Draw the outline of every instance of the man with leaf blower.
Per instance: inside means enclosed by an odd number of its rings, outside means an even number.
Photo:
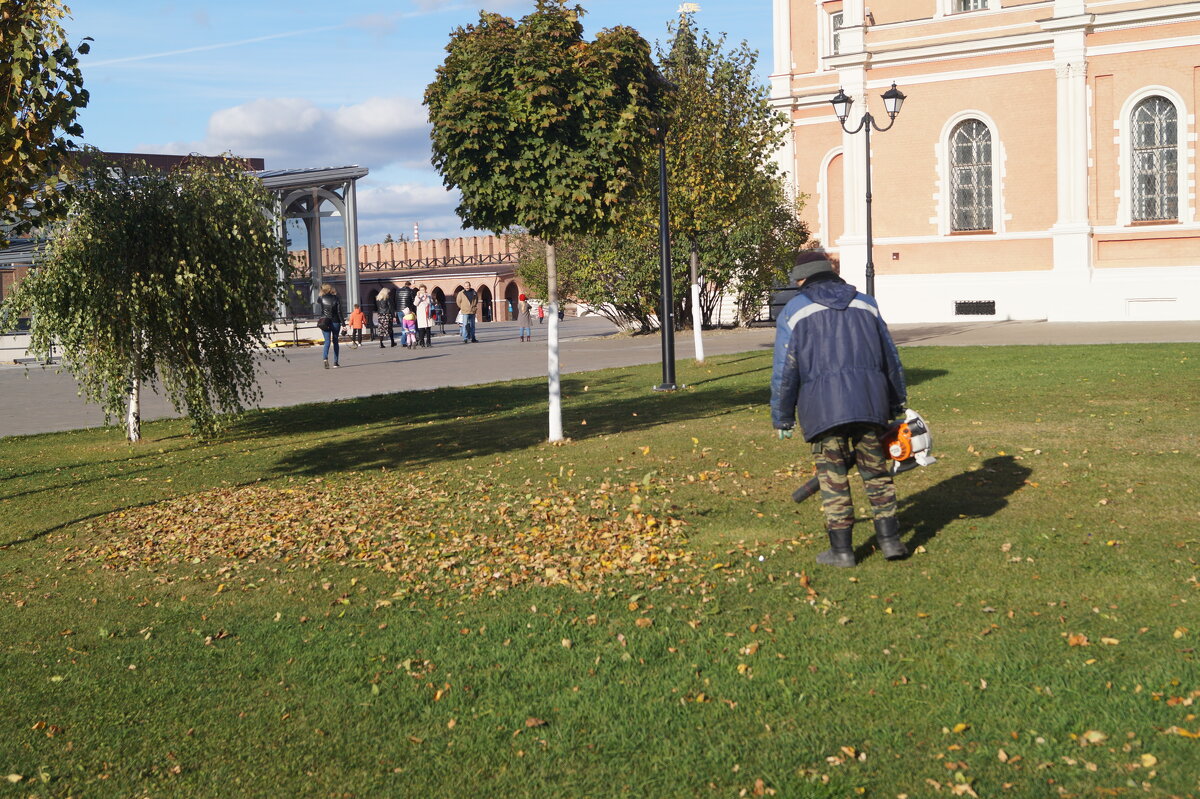
[[[888,560],[906,557],[908,552],[899,535],[895,490],[881,440],[891,420],[903,413],[907,398],[903,371],[894,342],[873,298],[858,292],[835,273],[833,265],[816,252],[799,253],[788,279],[801,289],[783,308],[777,318],[772,381],[772,422],[781,439],[791,437],[798,413],[805,440],[812,444],[830,548],[816,556],[819,563],[847,568],[856,565],[852,536],[854,513],[847,472],[855,462],[863,479],[873,516],[877,544]]]

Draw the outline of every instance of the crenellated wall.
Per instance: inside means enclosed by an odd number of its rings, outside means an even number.
[[[423,268],[443,266],[468,266],[512,262],[516,256],[515,246],[508,236],[488,236],[461,237],[368,244],[359,246],[359,264],[362,271],[382,271],[396,269]],[[346,266],[346,254],[344,248],[323,248],[321,254],[323,270],[329,273],[344,273]],[[296,269],[303,274],[308,272],[308,255],[306,250],[292,250],[291,256]]]

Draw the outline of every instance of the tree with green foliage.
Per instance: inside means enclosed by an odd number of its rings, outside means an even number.
[[[676,298],[676,319],[692,316],[695,329],[710,323],[720,298],[733,294],[739,307],[739,320],[747,319],[772,285],[784,278],[791,253],[805,244],[808,232],[797,216],[798,204],[789,199],[773,157],[787,133],[788,121],[769,106],[766,88],[754,80],[757,54],[744,43],[727,53],[723,37],[714,39],[705,33],[698,36],[689,13],[682,14],[667,53],[659,52],[663,74],[674,88],[667,96],[666,153],[672,237],[685,246],[673,248],[672,279],[679,283],[691,277],[694,292]],[[654,180],[643,183],[621,230],[563,243],[573,253],[566,276],[576,296],[628,328],[647,330],[658,325],[655,307],[660,294],[657,252],[658,186]],[[523,279],[535,282],[543,265],[532,252],[521,267]]]
[[[66,156],[77,147],[72,137],[82,136],[83,130],[76,120],[78,112],[88,104],[88,93],[84,88],[77,55],[88,53],[87,38],[74,49],[67,41],[62,21],[70,12],[59,0],[4,0],[0,5],[0,130],[0,246],[7,246],[10,236],[26,233],[36,224],[46,224],[62,207],[69,163]]]
[[[497,13],[481,12],[478,24],[455,29],[446,48],[448,55],[424,96],[432,124],[433,162],[448,187],[459,189],[462,199],[457,211],[465,226],[502,233],[519,227],[545,244],[547,298],[550,306],[548,360],[550,408],[549,439],[562,440],[557,327],[558,298],[556,244],[568,237],[596,234],[612,227],[628,205],[643,177],[657,124],[661,90],[647,42],[632,28],[620,26],[602,31],[593,42],[585,41],[579,19],[584,10],[560,0],[538,0],[535,10],[518,23]]]
[[[170,172],[155,171],[143,164],[117,166],[94,156],[83,170],[66,219],[50,227],[46,253],[0,307],[0,321],[25,312],[31,316],[30,352],[46,358],[56,345],[63,365],[77,378],[83,394],[113,417],[126,416],[129,441],[140,439],[140,388],[143,383],[161,388],[176,410],[188,414],[195,433],[212,436],[220,428],[223,414],[239,411],[260,397],[255,365],[267,342],[265,329],[283,295],[287,254],[268,211],[275,198],[235,159],[192,160]]]

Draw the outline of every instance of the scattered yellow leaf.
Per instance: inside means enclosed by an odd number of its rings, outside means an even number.
[[[1081,737],[1080,735],[1081,740],[1087,744],[1099,744],[1104,742],[1109,737],[1104,733],[1097,730],[1087,730]]]
[[[1100,639],[1102,644],[1113,646],[1117,645],[1120,643],[1119,639],[1108,637],[1103,637]]]
[[[952,729],[953,733],[960,733],[965,731],[971,727],[968,723],[961,722],[954,725]]]
[[[1153,754],[1145,753],[1140,756],[1140,765],[1146,768],[1154,767],[1158,761],[1156,757]]]

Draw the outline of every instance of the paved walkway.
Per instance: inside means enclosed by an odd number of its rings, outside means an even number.
[[[445,386],[467,385],[546,375],[545,326],[534,326],[534,342],[520,343],[515,323],[480,324],[478,344],[462,345],[453,327],[443,336],[435,335],[433,349],[409,351],[400,347],[383,349],[369,342],[360,349],[342,348],[341,369],[322,370],[319,347],[285,351],[286,359],[264,360],[262,387],[265,408]],[[1200,322],[1089,323],[985,322],[893,326],[893,335],[901,346],[962,346],[1169,342],[1200,342]],[[0,437],[99,426],[105,421],[102,411],[78,397],[76,384],[69,375],[38,367],[0,366]],[[603,319],[568,319],[560,327],[560,362],[563,373],[662,362],[660,337],[615,335],[612,326]],[[704,333],[705,354],[716,355],[771,348],[773,337],[772,327]],[[172,408],[158,396],[148,392],[143,395],[143,418],[148,420],[173,415]],[[680,364],[695,357],[691,332],[676,335],[676,357]]]

